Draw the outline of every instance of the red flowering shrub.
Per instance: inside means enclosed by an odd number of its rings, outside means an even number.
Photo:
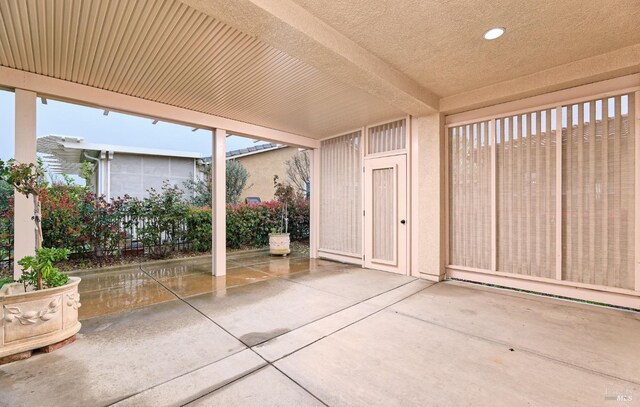
[[[104,257],[115,256],[120,256],[126,237],[125,228],[125,224],[128,218],[128,207],[131,200],[128,196],[107,201],[105,195],[97,195],[91,192],[85,192],[81,203],[79,212],[81,221],[83,226],[78,243],[88,250],[92,252],[94,258],[99,258],[101,261]]]
[[[43,247],[59,247],[68,248],[73,251],[82,251],[86,242],[82,239],[85,227],[83,224],[80,213],[83,200],[86,193],[83,187],[60,184],[55,184],[50,187],[45,189],[40,196],[42,209]]]
[[[107,201],[105,197],[97,195],[78,185],[54,184],[41,193],[43,237],[44,247],[64,247],[77,254],[86,253],[102,262],[121,255],[127,247],[144,247],[144,252],[151,255],[160,249],[174,250],[177,245],[195,251],[202,252],[211,250],[211,210],[207,208],[189,208],[180,195],[171,188],[152,194],[149,198],[142,200],[125,197]],[[268,245],[268,236],[273,229],[280,230],[282,221],[283,203],[275,201],[256,204],[236,204],[226,206],[227,246],[231,248],[239,248],[248,246],[261,247]],[[292,200],[288,204],[288,227],[292,240],[303,240],[309,237],[309,201],[291,195]],[[12,197],[0,201],[0,259],[8,257],[8,251],[2,252],[3,247],[10,248],[13,244],[13,212]]]
[[[227,234],[227,246],[231,248],[239,248],[245,246],[255,246],[259,247],[268,245],[268,236],[272,229],[279,230],[281,225],[282,203],[274,201],[255,204],[244,204],[228,205],[226,214]],[[308,201],[302,200],[296,200],[288,205],[289,229],[292,240],[301,240],[309,237],[309,208]]]

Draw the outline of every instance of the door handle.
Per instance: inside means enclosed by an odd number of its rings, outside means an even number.
[[[404,225],[406,223],[406,219],[405,221],[404,219],[399,222]]]

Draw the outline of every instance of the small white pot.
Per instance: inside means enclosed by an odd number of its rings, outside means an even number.
[[[290,233],[270,233],[269,238],[270,254],[275,255],[280,255],[287,256],[290,252]]]
[[[26,351],[41,348],[45,346],[60,342],[73,336],[80,330],[81,325],[78,319],[78,309],[81,305],[78,291],[79,277],[70,277],[69,282],[63,286],[41,290],[2,295],[0,295],[0,305],[2,312],[2,326],[0,332],[0,358]]]

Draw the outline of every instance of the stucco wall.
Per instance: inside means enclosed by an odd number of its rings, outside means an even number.
[[[194,159],[188,158],[165,157],[115,153],[111,163],[111,197],[123,196],[127,194],[133,197],[141,198],[145,196],[148,189],[153,188],[160,191],[165,180],[180,186],[184,191],[184,182],[189,179],[193,179],[194,167]]]
[[[249,178],[247,184],[252,186],[244,190],[241,196],[241,202],[244,202],[246,197],[258,197],[263,201],[271,201],[274,197],[273,177],[277,174],[281,180],[287,180],[285,162],[298,152],[298,148],[292,147],[286,147],[267,151],[235,159],[243,164],[249,173]]]
[[[413,175],[417,180],[417,206],[413,212],[413,226],[417,228],[417,244],[413,243],[415,260],[412,264],[416,265],[417,270],[412,270],[414,275],[433,280],[441,280],[444,275],[445,246],[444,241],[445,236],[444,201],[444,167],[445,163],[444,150],[444,116],[439,114],[412,118],[412,131],[416,137],[418,151],[416,155],[418,159],[416,168],[418,173]]]

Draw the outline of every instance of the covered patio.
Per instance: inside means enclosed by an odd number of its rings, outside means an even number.
[[[637,351],[637,338],[640,333],[639,314],[503,290],[451,282],[437,283],[331,262],[297,258],[250,265],[255,274],[244,281],[230,269],[227,275],[228,288],[218,287],[205,293],[192,292],[185,266],[195,274],[202,261],[163,269],[142,266],[142,271],[159,286],[151,295],[144,284],[124,295],[116,287],[94,297],[89,290],[83,294],[84,326],[73,345],[0,367],[1,405],[95,406],[220,405],[525,405],[599,406],[610,400],[634,400],[640,389],[640,355]],[[113,301],[129,310],[92,316]],[[131,304],[161,298],[153,304]],[[182,283],[174,276],[183,273]]]
[[[61,313],[75,317],[76,341],[56,351],[0,366],[0,405],[394,405],[599,405],[611,401],[640,401],[640,55],[640,2],[563,0],[554,2],[418,1],[203,0],[73,1],[0,0],[0,89],[11,92],[15,105],[15,158],[21,163],[36,163],[37,101],[58,100],[142,117],[150,123],[167,122],[185,125],[212,140],[211,233],[211,258],[80,274],[80,298],[72,293],[67,303],[50,302],[40,323],[41,332],[64,328]],[[309,253],[284,259],[252,255],[245,258],[227,256],[227,235],[225,155],[230,134],[296,147],[309,151]],[[33,202],[16,194],[14,217],[14,261],[34,253]],[[3,313],[8,324],[18,312],[41,316],[35,304],[26,300]]]

